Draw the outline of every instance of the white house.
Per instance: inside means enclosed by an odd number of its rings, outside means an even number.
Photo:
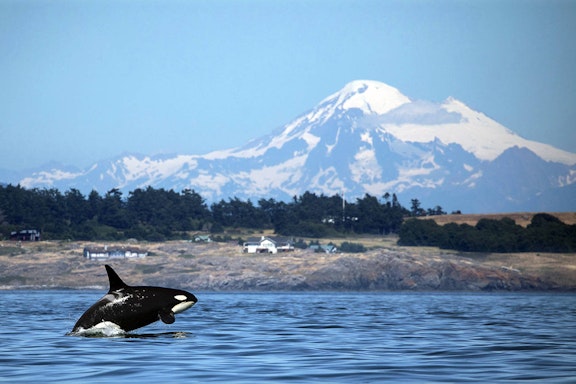
[[[294,241],[291,239],[277,238],[275,239],[276,243],[276,247],[279,253],[280,252],[292,252],[295,250],[294,245]]]
[[[84,257],[91,260],[96,260],[116,258],[143,258],[149,255],[147,251],[136,248],[116,247],[111,247],[105,246],[103,247],[85,247],[83,251]]]
[[[243,243],[243,247],[242,249],[243,253],[271,253],[275,254],[279,252],[283,252],[294,251],[294,247],[291,241],[286,239],[266,237],[267,236],[262,236],[259,238],[250,238],[245,242]]]
[[[278,252],[276,247],[276,243],[273,239],[263,236],[260,238],[250,238],[245,242],[243,244],[243,250],[242,248],[243,253],[272,253],[274,254]]]

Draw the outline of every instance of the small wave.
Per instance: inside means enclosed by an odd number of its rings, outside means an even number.
[[[122,337],[129,338],[141,339],[156,338],[189,338],[189,333],[180,331],[176,331],[174,332],[152,333],[136,334],[138,333],[125,333]]]

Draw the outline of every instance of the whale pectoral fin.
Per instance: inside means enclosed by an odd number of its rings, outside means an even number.
[[[171,311],[167,311],[165,312],[159,312],[158,317],[159,315],[160,320],[166,324],[171,324],[175,322],[175,317],[173,312]]]

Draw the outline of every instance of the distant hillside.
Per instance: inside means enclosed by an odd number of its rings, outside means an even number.
[[[194,291],[307,291],[327,290],[386,291],[576,291],[576,268],[574,254],[527,253],[497,254],[460,253],[428,247],[400,247],[384,243],[381,247],[362,253],[347,253],[328,254],[298,249],[293,252],[274,254],[243,254],[237,244],[215,242],[203,244],[183,241],[163,242],[138,242],[138,247],[149,252],[149,257],[134,259],[113,259],[105,261],[86,260],[83,256],[83,247],[88,246],[100,246],[108,243],[63,242],[24,242],[20,248],[13,242],[0,242],[0,289],[94,288],[105,292],[109,284],[103,264],[110,263],[131,285],[154,285],[188,289]],[[115,244],[135,246],[131,242]]]

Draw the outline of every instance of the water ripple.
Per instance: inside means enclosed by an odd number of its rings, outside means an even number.
[[[2,291],[0,295],[0,315],[3,320],[0,330],[0,383],[56,382],[61,383],[137,382],[141,383],[212,382],[383,382],[512,382],[525,381],[576,382],[573,360],[576,355],[576,295],[497,294],[279,293],[198,294],[199,302],[194,308],[177,316],[177,322],[171,325],[160,323],[117,337],[105,338],[70,337],[66,335],[85,308],[102,295],[100,291]]]

